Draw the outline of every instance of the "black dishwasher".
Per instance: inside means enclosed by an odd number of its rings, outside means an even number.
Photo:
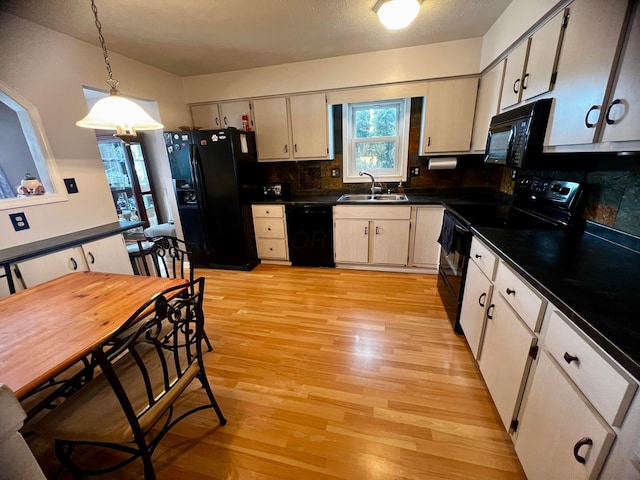
[[[334,267],[333,242],[333,228],[332,209],[331,205],[313,204],[294,204],[286,206],[287,234],[288,239],[290,260],[293,265],[306,266]]]

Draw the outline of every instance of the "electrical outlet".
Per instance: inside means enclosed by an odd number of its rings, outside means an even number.
[[[414,177],[419,176],[420,176],[420,166],[414,166],[410,168],[410,175]]]
[[[68,179],[64,179],[64,182],[68,193],[71,194],[78,193],[78,188],[76,183],[75,178],[66,178]]]
[[[15,231],[25,230],[30,228],[25,215],[22,211],[21,213],[9,214],[9,215]]]
[[[331,178],[336,178],[340,177],[340,168],[331,168],[331,173],[330,171]]]

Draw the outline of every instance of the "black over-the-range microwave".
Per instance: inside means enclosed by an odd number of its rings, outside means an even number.
[[[485,156],[485,163],[508,166],[514,168],[535,168],[536,161],[541,155],[549,117],[552,99],[542,99],[510,110],[493,117],[491,121],[487,140]]]

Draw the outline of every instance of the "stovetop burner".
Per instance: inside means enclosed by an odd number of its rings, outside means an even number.
[[[574,182],[544,179],[530,176],[523,176],[517,179],[512,204],[493,205],[489,204],[463,204],[449,205],[449,209],[461,220],[471,226],[484,227],[554,229],[572,227],[581,216],[583,205],[583,189],[581,184]]]

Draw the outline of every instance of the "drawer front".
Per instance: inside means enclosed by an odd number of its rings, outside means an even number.
[[[282,218],[270,218],[256,217],[254,223],[254,227],[256,238],[276,238],[283,239],[285,236],[285,230],[283,220]]]
[[[578,332],[574,326],[559,312],[554,311],[550,317],[545,339],[545,344],[548,351],[561,367],[580,389],[607,422],[614,426],[619,426],[622,422],[637,386],[627,374],[610,360]]]
[[[496,275],[494,295],[496,291],[500,292],[531,330],[535,332],[539,332],[546,305],[546,300],[541,296],[527,283],[517,275],[503,262],[499,262]]]
[[[497,256],[486,246],[474,237],[472,241],[470,253],[470,257],[482,271],[486,275],[488,279],[493,280],[495,279],[495,273],[498,262]]]
[[[254,217],[273,217],[284,218],[284,205],[278,205],[266,204],[264,205],[252,205],[252,211]]]
[[[259,257],[263,259],[279,259],[288,260],[288,254],[285,239],[273,239],[259,238],[256,243],[258,254]]]
[[[334,218],[350,218],[373,219],[404,219],[409,220],[411,216],[411,206],[386,206],[382,205],[376,206],[350,206],[341,205],[333,207]]]

